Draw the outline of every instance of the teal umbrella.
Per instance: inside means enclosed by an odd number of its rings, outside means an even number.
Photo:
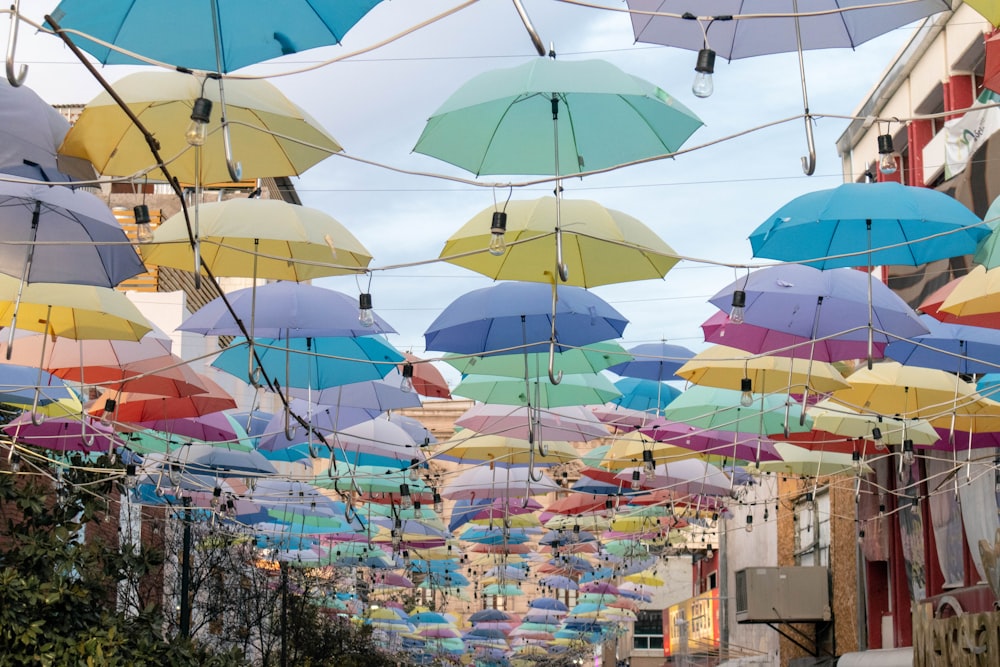
[[[541,57],[515,67],[484,72],[465,83],[431,116],[413,150],[443,160],[478,175],[489,174],[564,175],[609,167],[675,152],[703,123],[694,113],[656,86],[601,60],[572,61]]]
[[[694,385],[685,391],[665,408],[663,416],[667,420],[681,422],[698,428],[766,434],[787,432],[808,432],[812,426],[812,420],[807,414],[800,425],[801,405],[789,403],[786,395],[767,394],[757,397],[749,407],[741,406],[741,391]]]
[[[530,405],[543,408],[579,405],[600,405],[618,397],[620,393],[610,381],[602,375],[596,374],[564,375],[559,384],[552,384],[546,379],[534,379],[527,383],[524,379],[490,376],[468,376],[452,390],[453,394],[477,400],[486,403],[494,403],[523,406]]]
[[[464,375],[486,375],[525,378],[544,377],[547,373],[548,353],[534,353],[522,354],[509,354],[482,356],[472,356],[453,354],[446,354],[442,359]],[[555,367],[567,374],[594,373],[633,358],[616,342],[600,342],[555,353]]]

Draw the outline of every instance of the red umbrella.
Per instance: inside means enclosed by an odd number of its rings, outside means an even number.
[[[949,282],[932,293],[918,306],[917,310],[945,323],[981,327],[995,329],[1000,329],[1000,313],[988,313],[972,315],[959,316],[939,310],[941,306],[963,278],[959,277]]]
[[[414,391],[423,396],[448,399],[452,397],[447,382],[440,372],[429,362],[419,358],[408,352],[404,352],[406,363],[397,366],[404,377],[412,370],[411,379]]]
[[[594,495],[593,494],[573,494],[557,500],[548,506],[545,511],[550,513],[564,515],[581,515],[586,513],[602,511],[606,509],[606,503],[609,497],[608,495]]]
[[[236,407],[236,402],[225,390],[207,376],[201,375],[200,380],[209,390],[204,393],[178,397],[168,397],[130,392],[105,391],[88,411],[93,415],[104,415],[111,406],[111,418],[119,422],[140,423],[165,419],[177,419],[202,415]]]

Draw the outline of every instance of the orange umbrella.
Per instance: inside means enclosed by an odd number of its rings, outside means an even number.
[[[1000,313],[987,313],[967,315],[956,315],[939,309],[961,282],[962,276],[952,280],[932,293],[918,306],[917,310],[934,318],[944,323],[1000,329]]]
[[[406,362],[397,366],[405,378],[411,372],[410,380],[412,381],[413,389],[418,394],[429,397],[451,399],[451,393],[446,380],[437,368],[427,361],[419,358],[406,351],[404,355]]]
[[[207,389],[205,393],[176,397],[168,397],[132,392],[105,391],[89,410],[90,414],[110,418],[120,422],[134,423],[199,416],[236,407],[236,402],[222,387],[206,376],[199,374],[198,378]]]

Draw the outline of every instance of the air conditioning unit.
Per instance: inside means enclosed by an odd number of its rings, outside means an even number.
[[[829,621],[832,617],[830,598],[828,571],[826,567],[754,567],[736,571],[736,619],[738,623],[814,622]]]

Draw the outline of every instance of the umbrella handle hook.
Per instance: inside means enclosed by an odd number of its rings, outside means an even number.
[[[16,49],[18,33],[18,29],[20,21],[19,8],[19,0],[13,0],[11,7],[10,20],[11,21],[6,55],[6,76],[9,83],[12,87],[18,87],[22,85],[27,75],[28,67],[22,64],[18,73],[15,74],[14,54]]]
[[[811,121],[811,116],[807,109],[804,117],[808,154],[809,155],[801,157],[802,168],[805,175],[813,175],[816,164],[816,154],[815,143]]]
[[[220,76],[218,80],[219,87],[221,114],[220,118],[222,127],[224,150],[227,168],[231,181],[236,182],[242,180],[242,165],[238,161],[234,161],[232,147],[230,126],[226,116],[226,105],[223,80]]]
[[[552,304],[551,325],[549,346],[548,369],[548,374],[551,384],[557,385],[561,382],[563,375],[562,370],[556,375],[554,371],[555,357],[556,325],[556,315],[558,298],[557,285],[555,281],[552,282]]]
[[[291,423],[291,410],[287,406],[284,411],[284,432],[286,439],[290,440],[294,437],[296,430],[296,426]],[[310,444],[310,454],[313,452]]]

